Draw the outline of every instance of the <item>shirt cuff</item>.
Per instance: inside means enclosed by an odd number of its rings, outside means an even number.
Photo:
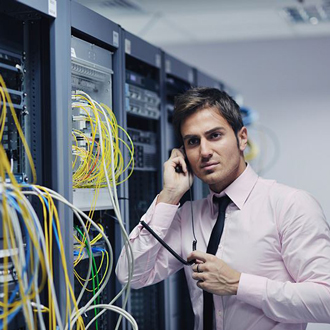
[[[262,309],[262,303],[264,295],[266,288],[267,278],[265,277],[243,273],[242,272],[240,279],[237,294],[237,298],[242,301],[251,305],[257,308]]]

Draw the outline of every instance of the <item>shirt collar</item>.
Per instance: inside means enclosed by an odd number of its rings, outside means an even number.
[[[229,196],[233,203],[240,209],[241,209],[248,198],[256,183],[258,178],[258,176],[248,163],[247,166],[243,173],[234,181],[220,193],[216,193],[211,190],[208,196],[209,201],[212,203],[214,197],[221,197],[225,195]]]

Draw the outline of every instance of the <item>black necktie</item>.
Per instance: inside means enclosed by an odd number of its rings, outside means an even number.
[[[207,253],[215,255],[217,251],[223,231],[224,226],[225,214],[226,209],[228,205],[231,201],[227,195],[218,199],[219,206],[219,210],[218,217],[216,223],[213,228],[207,248]],[[212,330],[213,326],[213,313],[214,307],[213,298],[213,294],[203,290],[203,330]]]

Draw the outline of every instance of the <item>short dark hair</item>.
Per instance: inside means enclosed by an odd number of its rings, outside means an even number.
[[[185,93],[178,95],[175,99],[175,103],[172,121],[175,132],[180,141],[182,141],[181,130],[181,125],[184,120],[197,111],[207,108],[216,108],[221,116],[224,117],[232,128],[236,136],[238,132],[243,126],[243,122],[239,105],[225,92],[215,88],[198,87],[187,90]]]

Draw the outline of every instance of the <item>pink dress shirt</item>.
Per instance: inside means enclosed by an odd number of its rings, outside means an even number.
[[[216,256],[241,273],[237,296],[214,296],[216,330],[305,330],[308,322],[330,323],[330,229],[320,206],[308,193],[259,177],[248,164],[246,171],[220,194],[211,193],[204,199],[193,202],[194,221],[197,240],[197,250],[205,252],[211,232],[217,217],[218,207],[213,201],[213,196],[227,194],[232,200],[226,211],[225,226]],[[140,224],[139,225],[129,234],[135,257],[135,266],[132,284],[132,288],[140,288],[163,280],[183,267],[187,280],[195,318],[195,330],[201,330],[203,326],[203,292],[192,278],[192,266],[184,266],[179,262],[150,235]],[[185,203],[180,209],[175,205],[162,203],[156,204],[156,198],[142,219],[147,223],[177,252],[186,259],[192,249],[191,202]],[[123,283],[127,281],[127,267],[126,254],[123,250],[118,261],[116,272],[119,280]]]

